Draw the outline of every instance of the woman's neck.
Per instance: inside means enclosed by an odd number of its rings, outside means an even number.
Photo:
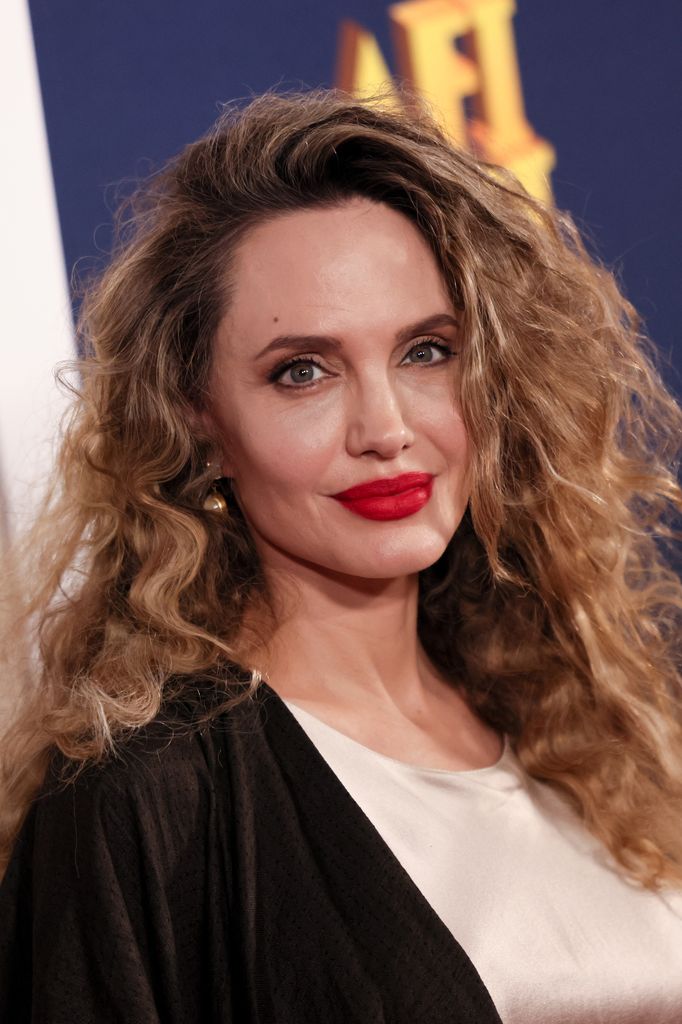
[[[291,586],[286,588],[287,612],[265,651],[257,659],[257,666],[280,695],[295,700],[399,711],[402,715],[418,713],[442,681],[420,644],[417,631],[418,574],[391,580],[362,580],[318,575],[296,577],[295,600]],[[283,587],[280,591],[280,604],[285,605]]]

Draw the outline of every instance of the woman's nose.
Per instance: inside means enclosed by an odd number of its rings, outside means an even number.
[[[385,378],[371,382],[365,382],[352,390],[348,398],[347,415],[347,447],[349,454],[357,456],[374,451],[384,457],[391,457],[414,443],[414,434],[407,417],[409,410],[405,405],[408,396],[397,394],[389,379]]]

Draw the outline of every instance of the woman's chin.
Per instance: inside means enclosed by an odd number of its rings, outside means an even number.
[[[371,579],[387,579],[411,575],[420,572],[437,562],[447,548],[447,541],[440,537],[436,538],[432,537],[419,543],[404,538],[392,541],[386,540],[370,542],[352,558],[347,550],[345,556],[334,560],[334,568],[338,571],[350,575]]]

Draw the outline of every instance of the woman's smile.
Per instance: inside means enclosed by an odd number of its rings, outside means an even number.
[[[252,228],[241,244],[231,271],[231,302],[215,339],[210,403],[211,422],[223,448],[222,471],[231,481],[266,570],[274,564],[290,569],[299,561],[355,577],[381,578],[410,575],[436,562],[458,528],[468,500],[469,444],[459,405],[460,311],[454,307],[433,252],[408,217],[384,204],[356,196],[331,208],[298,210]],[[386,525],[372,529],[371,545],[356,516]],[[354,484],[339,492],[338,481],[371,482],[369,488]],[[342,514],[331,513],[330,496]],[[433,476],[442,477],[434,489]]]
[[[357,485],[332,496],[347,509],[365,518],[377,520],[390,520],[404,518],[418,512],[430,500],[433,478],[433,474],[412,472],[389,478],[381,478]]]

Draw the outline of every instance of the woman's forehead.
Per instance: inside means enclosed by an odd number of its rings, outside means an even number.
[[[415,226],[404,215],[382,204],[359,201],[353,206],[299,211],[275,218],[253,230],[238,249],[231,274],[231,299],[227,319],[233,326],[270,334],[276,323],[277,332],[330,333],[369,325],[366,320],[386,321],[398,329],[397,321],[414,320],[449,306],[445,285],[433,253]]]

